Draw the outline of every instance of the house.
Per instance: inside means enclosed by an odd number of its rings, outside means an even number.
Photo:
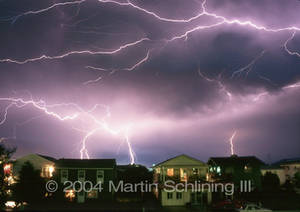
[[[294,158],[292,159],[283,159],[270,165],[262,167],[261,171],[262,175],[264,175],[268,172],[270,172],[277,175],[279,177],[280,181],[280,185],[282,185],[286,183],[286,181],[292,181],[295,176],[296,172],[300,172],[300,158]]]
[[[18,178],[18,177],[23,165],[27,162],[30,162],[33,166],[35,169],[40,170],[41,176],[41,177],[46,178],[50,178],[53,176],[55,165],[56,159],[48,156],[37,154],[30,154],[25,156],[24,156],[17,159],[12,163],[13,176],[16,178]]]
[[[279,166],[280,165],[273,165],[275,164],[271,165],[263,166],[261,169],[261,173],[263,176],[268,172],[273,173],[271,174],[275,174],[279,177],[280,183],[280,185],[283,185],[286,181],[287,178],[286,177],[285,169],[284,168]]]
[[[87,201],[85,200],[97,200],[104,201],[113,200],[114,196],[114,191],[110,191],[109,187],[109,183],[116,181],[116,163],[115,159],[60,159],[56,161],[56,176],[57,182],[62,184],[65,191],[64,197],[72,201],[76,199],[79,204]]]
[[[233,155],[229,157],[214,157],[210,158],[208,162],[209,168],[209,180],[214,181],[233,182],[238,189],[242,180],[251,180],[251,188],[261,188],[261,173],[260,168],[266,164],[254,156],[244,156],[240,157],[236,155]]]
[[[286,180],[292,180],[297,172],[300,172],[300,158],[295,158],[291,159],[284,159],[277,162],[273,165],[276,165],[284,169],[284,173]]]
[[[184,206],[187,204],[210,204],[211,200],[211,193],[206,190],[199,191],[194,188],[193,190],[192,184],[196,182],[205,182],[208,170],[208,166],[203,162],[199,160],[183,154],[169,159],[165,161],[159,163],[153,166],[154,177],[153,182],[159,184],[158,188],[154,192],[156,196],[160,201],[163,206]],[[187,188],[182,191],[182,188],[178,189],[174,189],[173,191],[166,189],[166,184],[170,182],[175,182],[174,186],[177,185],[182,185]]]

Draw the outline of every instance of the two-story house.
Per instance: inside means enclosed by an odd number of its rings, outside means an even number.
[[[72,201],[76,199],[78,203],[82,203],[88,200],[95,200],[102,201],[113,200],[114,196],[114,192],[109,189],[109,182],[115,182],[116,178],[116,163],[115,159],[59,159],[56,163],[56,178],[61,184],[65,191],[64,197]]]
[[[280,184],[282,185],[288,181],[292,181],[295,176],[295,175],[298,171],[300,174],[300,158],[294,158],[290,159],[283,159],[277,162],[267,166],[263,167],[261,170],[262,175],[264,175],[268,172],[270,172],[277,175],[278,176],[280,180]]]
[[[165,161],[159,163],[153,166],[154,178],[154,182],[159,184],[158,188],[155,192],[156,197],[160,200],[162,206],[184,206],[187,204],[210,204],[211,200],[211,193],[207,191],[195,191],[198,189],[193,189],[191,184],[193,184],[196,182],[205,182],[207,177],[208,167],[205,163],[199,160],[183,154],[169,159]],[[166,189],[166,182],[168,185],[170,181],[170,183],[174,182],[171,187],[174,187],[179,184],[184,185],[188,185],[184,189],[179,187],[179,189]]]
[[[218,181],[223,182],[231,182],[235,184],[237,189],[238,188],[242,180],[252,181],[251,182],[252,189],[261,187],[261,168],[266,164],[254,156],[244,156],[240,157],[236,155],[233,155],[229,157],[214,157],[210,158],[208,162],[209,168],[209,180],[214,182]]]

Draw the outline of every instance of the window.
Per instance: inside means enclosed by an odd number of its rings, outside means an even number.
[[[181,181],[185,181],[186,183],[187,179],[187,173],[185,169],[180,168],[180,177]]]
[[[67,180],[68,176],[68,170],[62,170],[61,172],[61,176],[62,178],[66,178]]]
[[[85,178],[85,171],[83,170],[79,170],[78,173],[78,178]]]
[[[156,173],[159,174],[160,174],[160,168],[156,168]]]
[[[104,178],[104,174],[102,170],[97,170],[97,178]]]
[[[167,176],[174,176],[174,169],[172,168],[168,168],[167,171]]]
[[[177,192],[176,195],[176,199],[182,199],[182,193],[181,192]]]
[[[49,178],[53,176],[54,168],[55,170],[54,166],[50,165],[46,165],[48,166],[44,166],[42,169],[42,171],[41,176],[44,177]]]
[[[103,184],[104,178],[104,171],[102,170],[97,170],[97,182],[102,182]]]
[[[198,168],[193,168],[192,170],[194,175],[198,175],[199,171]]]
[[[173,193],[168,192],[167,195],[167,199],[173,199]]]

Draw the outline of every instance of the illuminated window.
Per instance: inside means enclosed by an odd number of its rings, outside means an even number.
[[[185,181],[186,183],[187,179],[187,173],[185,169],[180,168],[180,177],[181,181]]]
[[[167,175],[170,176],[174,176],[174,169],[172,168],[168,168],[167,171]]]
[[[156,168],[156,173],[159,174],[160,174],[160,168]]]
[[[44,167],[43,166],[41,175],[42,177],[46,177],[48,178],[52,177],[55,169],[54,166],[50,165],[48,165]]]
[[[216,170],[217,173],[221,173],[221,168],[218,166]]]

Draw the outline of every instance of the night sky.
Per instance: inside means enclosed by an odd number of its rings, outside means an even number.
[[[38,153],[60,158],[79,158],[82,141],[88,132],[98,127],[88,115],[79,112],[78,107],[85,111],[91,110],[97,104],[101,105],[91,112],[93,117],[105,122],[110,129],[119,130],[130,126],[128,133],[137,163],[149,165],[183,153],[204,161],[213,156],[230,156],[230,138],[235,131],[234,152],[238,155],[254,155],[266,162],[273,162],[281,158],[300,157],[300,53],[300,25],[299,20],[300,2],[296,0],[283,1],[279,0],[207,0],[206,5],[200,0],[157,0],[121,1],[88,0],[74,1],[0,0],[0,133],[1,141],[8,146],[17,146],[16,157],[31,153]],[[120,164],[130,163],[128,147],[123,135],[114,135],[104,129],[100,129],[87,139],[86,148],[91,158],[116,158]],[[10,99],[18,99],[37,102],[43,99],[42,107],[61,116],[81,115],[73,120],[61,120],[30,104],[23,105]],[[187,20],[203,12],[203,6],[207,13],[191,20]],[[247,24],[227,22],[237,20]]]

